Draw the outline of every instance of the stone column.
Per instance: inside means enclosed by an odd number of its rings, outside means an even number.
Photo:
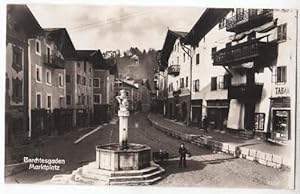
[[[120,110],[118,111],[119,121],[119,144],[122,150],[127,149],[128,147],[128,123],[129,111],[127,110]]]

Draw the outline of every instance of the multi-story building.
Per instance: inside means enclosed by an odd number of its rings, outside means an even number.
[[[93,109],[93,85],[92,81],[93,77],[93,64],[91,63],[90,56],[91,52],[83,51],[78,49],[73,57],[67,58],[66,63],[66,84],[67,88],[66,95],[66,107],[72,109],[73,113],[73,126],[86,126],[90,124],[92,119]]]
[[[167,111],[167,115],[170,119],[174,119],[185,122],[189,122],[190,118],[190,83],[190,65],[189,48],[182,46],[183,40],[187,33],[185,32],[174,31],[168,30],[166,37],[161,54],[161,64],[164,68],[167,74],[168,86],[168,90]]]
[[[276,141],[285,141],[293,138],[295,126],[294,119],[295,112],[293,108],[295,103],[295,83],[294,74],[297,61],[296,55],[297,30],[296,26],[297,20],[297,14],[295,10],[246,9],[206,9],[188,34],[181,37],[173,36],[173,40],[167,36],[162,52],[160,68],[179,77],[168,77],[169,92],[174,88],[178,88],[177,82],[182,87],[188,82],[181,81],[181,67],[173,71],[174,60],[171,56],[178,46],[187,50],[187,54],[191,59],[190,77],[187,72],[188,80],[193,80],[186,88],[193,86],[191,100],[191,122],[200,123],[203,116],[207,115],[212,128],[224,128],[241,131],[251,136],[261,136]],[[172,109],[167,106],[167,115],[172,118]],[[174,55],[176,60],[180,62],[180,57]],[[289,74],[292,79],[286,79]],[[168,42],[171,46],[165,47]],[[165,67],[168,62],[168,68]]]
[[[102,121],[106,121],[110,120],[113,115],[113,108],[115,107],[114,90],[114,82],[115,78],[116,70],[115,60],[105,59],[103,57],[100,51],[99,50],[93,55],[94,59],[94,63],[93,66],[94,70],[93,83],[93,92],[94,120],[95,122]]]
[[[29,67],[28,58],[28,39],[34,37],[43,32],[43,30],[26,5],[7,5],[7,22],[6,45],[6,80],[5,103],[5,144],[17,144],[29,135],[28,128],[29,119],[28,118],[29,111],[28,110],[28,105],[30,102],[28,98],[28,76]]]

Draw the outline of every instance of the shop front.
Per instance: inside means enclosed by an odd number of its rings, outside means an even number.
[[[200,128],[202,121],[202,99],[198,99],[200,100],[192,100],[191,104],[192,112],[192,117],[191,122],[193,126],[199,126]]]
[[[290,98],[288,97],[280,97],[278,98],[272,98],[271,101],[271,118],[272,122],[271,127],[271,136],[270,138],[276,141],[285,141],[290,140],[291,136],[290,119],[291,114],[290,111]]]
[[[206,110],[207,108],[207,114],[209,121],[210,127],[214,129],[224,130],[227,122],[228,113],[229,109],[229,101],[227,100],[207,100],[207,105]]]

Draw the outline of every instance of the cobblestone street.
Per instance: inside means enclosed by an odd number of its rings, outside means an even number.
[[[148,144],[154,152],[163,149],[170,153],[171,160],[162,162],[161,165],[166,171],[163,180],[157,183],[158,186],[187,186],[220,187],[250,187],[273,188],[287,188],[289,179],[289,171],[275,169],[252,162],[221,153],[214,153],[210,150],[186,143],[187,149],[192,153],[192,157],[187,160],[187,168],[178,168],[178,147],[181,141],[165,134],[151,126],[146,113],[140,113],[136,114],[132,114],[129,120],[129,142]],[[41,184],[48,183],[54,174],[66,173],[70,173],[77,168],[87,163],[95,160],[95,145],[113,142],[117,142],[118,138],[118,123],[103,126],[100,130],[89,136],[77,144],[72,143],[77,139],[90,131],[87,130],[71,132],[63,137],[54,138],[45,144],[44,157],[49,158],[58,158],[66,160],[66,165],[61,166],[60,172],[32,171],[25,171],[13,176],[6,177],[6,183],[37,183]]]

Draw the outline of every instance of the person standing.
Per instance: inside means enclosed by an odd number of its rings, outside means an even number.
[[[184,144],[182,142],[179,148],[180,159],[179,163],[179,167],[181,167],[183,164],[183,167],[186,167],[186,155],[189,154],[188,150],[186,149]]]
[[[207,116],[206,115],[203,119],[203,123],[202,121],[203,127],[205,132],[208,132],[208,127],[209,121]]]

